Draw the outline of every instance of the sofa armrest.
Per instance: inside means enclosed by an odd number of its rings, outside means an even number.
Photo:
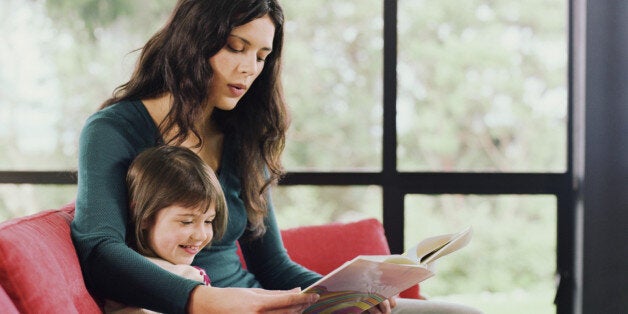
[[[0,281],[0,285],[4,288],[18,310],[22,313],[101,313],[100,307],[86,289],[77,256],[70,235],[70,223],[73,219],[74,205],[70,204],[60,209],[44,211],[34,215],[12,219],[0,224]]]

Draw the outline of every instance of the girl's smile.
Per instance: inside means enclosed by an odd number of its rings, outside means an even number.
[[[157,214],[149,232],[148,240],[151,248],[156,255],[174,264],[191,264],[195,256],[210,242],[213,237],[213,228],[212,223],[215,216],[215,209],[213,206],[203,214],[202,209],[192,208],[187,208],[177,205],[173,205],[160,210]]]

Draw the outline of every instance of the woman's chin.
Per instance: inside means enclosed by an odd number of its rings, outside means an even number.
[[[237,105],[239,101],[242,98],[230,98],[220,101],[216,106],[215,104],[215,108],[225,111],[230,111],[234,109]]]

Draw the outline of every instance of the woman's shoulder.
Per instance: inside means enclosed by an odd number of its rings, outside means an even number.
[[[84,127],[86,129],[117,129],[121,130],[132,131],[149,134],[152,136],[156,133],[157,128],[141,101],[137,100],[126,100],[111,105],[100,110],[92,114],[87,120]]]
[[[141,102],[142,101],[122,101],[102,109],[91,115],[87,120],[81,132],[81,142],[88,143],[100,143],[104,142],[112,144],[124,142],[129,143],[133,146],[142,147],[154,146],[160,142],[160,136],[157,127]]]
[[[140,100],[125,100],[113,104],[99,110],[91,115],[88,120],[88,123],[93,121],[104,120],[108,120],[133,122],[144,121],[148,118],[150,119],[150,116]]]

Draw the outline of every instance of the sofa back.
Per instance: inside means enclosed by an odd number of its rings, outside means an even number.
[[[70,235],[70,224],[74,215],[74,204],[68,204],[60,209],[44,211],[34,215],[13,219],[0,224],[0,313],[101,313],[99,305],[86,289],[77,256]],[[281,231],[284,244],[291,258],[306,267],[321,274],[326,274],[359,254],[370,254],[377,255],[390,253],[382,224],[377,219],[366,219],[349,223],[335,223],[286,229]],[[401,293],[401,297],[421,298],[417,285]]]
[[[34,215],[13,219],[0,224],[0,285],[6,292],[19,312],[26,313],[101,313],[100,308],[87,290],[82,277],[81,270],[70,235],[70,223],[73,219],[74,205],[70,204],[60,209],[44,211]]]

